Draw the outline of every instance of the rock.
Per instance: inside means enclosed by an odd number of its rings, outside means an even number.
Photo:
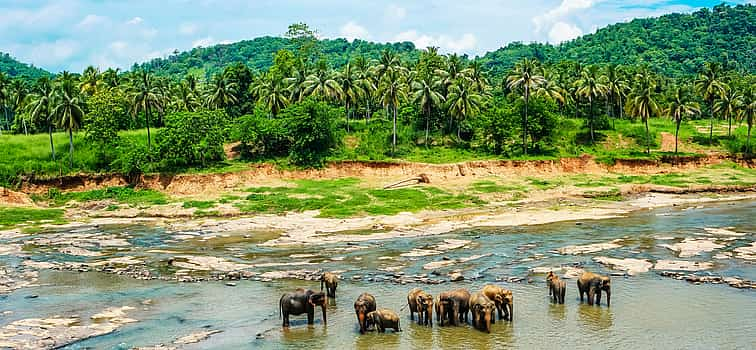
[[[756,260],[756,242],[752,242],[749,246],[746,246],[734,249],[735,257],[746,260],[752,261]]]
[[[713,235],[728,236],[734,236],[738,237],[740,236],[744,236],[747,234],[744,232],[739,232],[731,231],[732,227],[728,227],[726,228],[704,228],[704,230],[708,233]]]
[[[600,256],[592,259],[599,263],[621,271],[626,271],[628,275],[635,275],[639,273],[648,272],[651,267],[653,267],[653,263],[652,263],[645,259],[634,259],[630,258],[622,259],[618,259]]]
[[[698,255],[702,252],[710,252],[716,249],[726,247],[723,245],[717,244],[713,238],[704,238],[700,239],[692,238],[685,238],[683,241],[675,244],[663,244],[659,246],[678,252],[678,256],[682,258]]]
[[[72,247],[65,247],[60,249],[59,251],[64,254],[76,256],[90,257],[101,256],[102,254],[103,253],[91,251],[86,249],[74,246],[70,246]]]
[[[188,344],[197,343],[208,338],[214,334],[221,333],[221,330],[212,330],[208,331],[202,331],[198,332],[179,338],[173,342],[173,344],[180,345],[184,345]]]
[[[605,250],[620,248],[622,246],[617,243],[622,241],[620,240],[616,240],[606,243],[598,243],[586,245],[578,246],[575,245],[567,246],[557,249],[557,253],[564,255],[575,255],[593,253]]]
[[[449,275],[451,283],[452,282],[456,282],[464,280],[464,276],[460,273],[458,272],[454,272]]]
[[[665,270],[688,271],[700,271],[709,269],[713,268],[713,264],[709,262],[678,261],[674,260],[658,260],[654,266],[654,270]]]
[[[225,285],[231,287],[235,287],[237,284],[233,282],[228,282],[226,283],[225,284]]]
[[[39,297],[38,295],[32,294],[33,295],[28,295],[23,298],[27,299],[35,299]]]

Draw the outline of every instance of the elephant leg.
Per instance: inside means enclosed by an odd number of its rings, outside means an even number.
[[[504,317],[505,313],[503,309],[504,309],[503,305],[501,304],[497,304],[499,305],[496,305],[498,313],[499,319],[502,319]]]
[[[601,294],[602,294],[600,289],[597,289],[595,297],[595,303],[596,305],[600,305],[601,299]]]
[[[314,310],[310,311],[308,311],[307,314],[308,324],[310,325],[314,324]]]
[[[589,288],[587,295],[588,305],[593,305],[594,303],[595,292],[594,288]]]
[[[283,315],[283,327],[288,328],[290,325],[289,319],[289,315],[286,311]]]
[[[414,321],[414,313],[411,307],[410,309],[410,319]]]

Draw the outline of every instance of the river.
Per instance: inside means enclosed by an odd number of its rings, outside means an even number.
[[[292,328],[281,330],[277,302],[282,293],[300,287],[319,289],[319,282],[288,279],[234,281],[235,286],[227,286],[225,280],[190,283],[156,280],[141,280],[108,273],[41,270],[37,287],[22,288],[0,298],[0,311],[13,311],[0,318],[0,326],[21,319],[59,315],[90,315],[111,306],[129,305],[137,308],[128,315],[139,321],[125,325],[115,332],[68,345],[65,349],[125,349],[171,342],[179,337],[201,330],[222,330],[203,342],[183,346],[187,349],[253,348],[258,349],[315,349],[344,348],[367,349],[471,349],[567,347],[571,348],[756,349],[756,292],[717,284],[697,285],[658,275],[655,270],[631,276],[612,276],[612,305],[590,306],[580,303],[574,279],[568,279],[565,305],[550,304],[543,275],[530,272],[535,267],[580,266],[586,270],[608,274],[615,271],[593,261],[593,257],[685,260],[715,263],[714,268],[702,273],[756,280],[755,263],[740,258],[712,259],[716,255],[753,243],[756,226],[756,200],[691,207],[674,207],[636,212],[624,218],[518,227],[482,228],[431,236],[303,247],[273,247],[258,245],[271,237],[223,237],[216,240],[176,239],[178,233],[144,225],[101,226],[82,229],[126,239],[130,246],[101,250],[109,256],[134,256],[145,261],[153,274],[171,275],[177,269],[165,261],[174,254],[194,254],[225,258],[239,264],[257,264],[256,272],[304,268],[342,271],[337,296],[328,306],[328,325],[323,325],[318,311],[314,327],[306,324],[305,317],[292,316]],[[433,294],[460,287],[476,290],[488,283],[498,283],[514,292],[514,322],[497,321],[490,335],[468,327],[426,327],[411,323],[407,310],[401,311],[410,288],[420,287]],[[379,306],[400,312],[404,332],[359,335],[352,304],[357,295],[366,291],[375,295]],[[27,258],[36,261],[88,261],[104,258],[63,255],[52,245],[44,245],[32,238],[66,236],[64,230],[52,230],[25,237],[6,240],[2,243],[23,244]],[[670,249],[659,246],[690,238],[713,237],[705,228],[722,228],[747,235],[713,238],[722,248],[682,258]],[[560,254],[554,250],[567,246],[616,241],[621,247],[576,256]],[[460,269],[466,280],[438,284],[392,283],[393,276],[412,276],[448,280],[447,272]],[[0,264],[18,267],[21,257],[0,255]],[[453,260],[450,266],[425,270],[425,264]],[[276,264],[292,262],[305,265],[281,266]],[[441,275],[429,274],[436,269]]]

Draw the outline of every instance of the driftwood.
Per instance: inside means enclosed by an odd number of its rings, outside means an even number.
[[[382,188],[384,189],[388,189],[407,186],[415,184],[427,183],[425,184],[431,183],[428,175],[423,173],[411,178],[406,179],[393,183],[387,185]]]

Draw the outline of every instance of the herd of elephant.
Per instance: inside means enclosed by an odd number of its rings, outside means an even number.
[[[432,295],[418,288],[411,289],[407,298],[411,321],[417,313],[419,325],[433,326],[433,312],[439,325],[455,325],[468,322],[468,314],[472,314],[471,323],[473,327],[490,333],[491,324],[495,324],[497,313],[499,320],[513,321],[513,294],[510,290],[491,284],[485,286],[478,292],[471,293],[466,289],[457,289],[440,293],[434,300]],[[300,288],[281,297],[279,303],[279,310],[283,318],[283,328],[289,328],[289,316],[307,314],[308,324],[314,324],[315,307],[320,306],[322,313],[323,324],[327,324],[326,308],[327,298],[335,298],[338,284],[338,275],[326,271],[321,277],[321,291],[317,292]],[[361,334],[372,328],[379,332],[385,332],[388,328],[400,333],[400,318],[397,313],[389,309],[378,309],[375,297],[368,293],[362,293],[353,304]],[[577,280],[581,303],[586,295],[589,305],[600,304],[602,291],[606,293],[607,306],[610,306],[611,282],[609,277],[585,271]],[[554,303],[564,304],[566,282],[550,271],[546,279],[550,297]],[[324,285],[327,293],[322,293]]]

